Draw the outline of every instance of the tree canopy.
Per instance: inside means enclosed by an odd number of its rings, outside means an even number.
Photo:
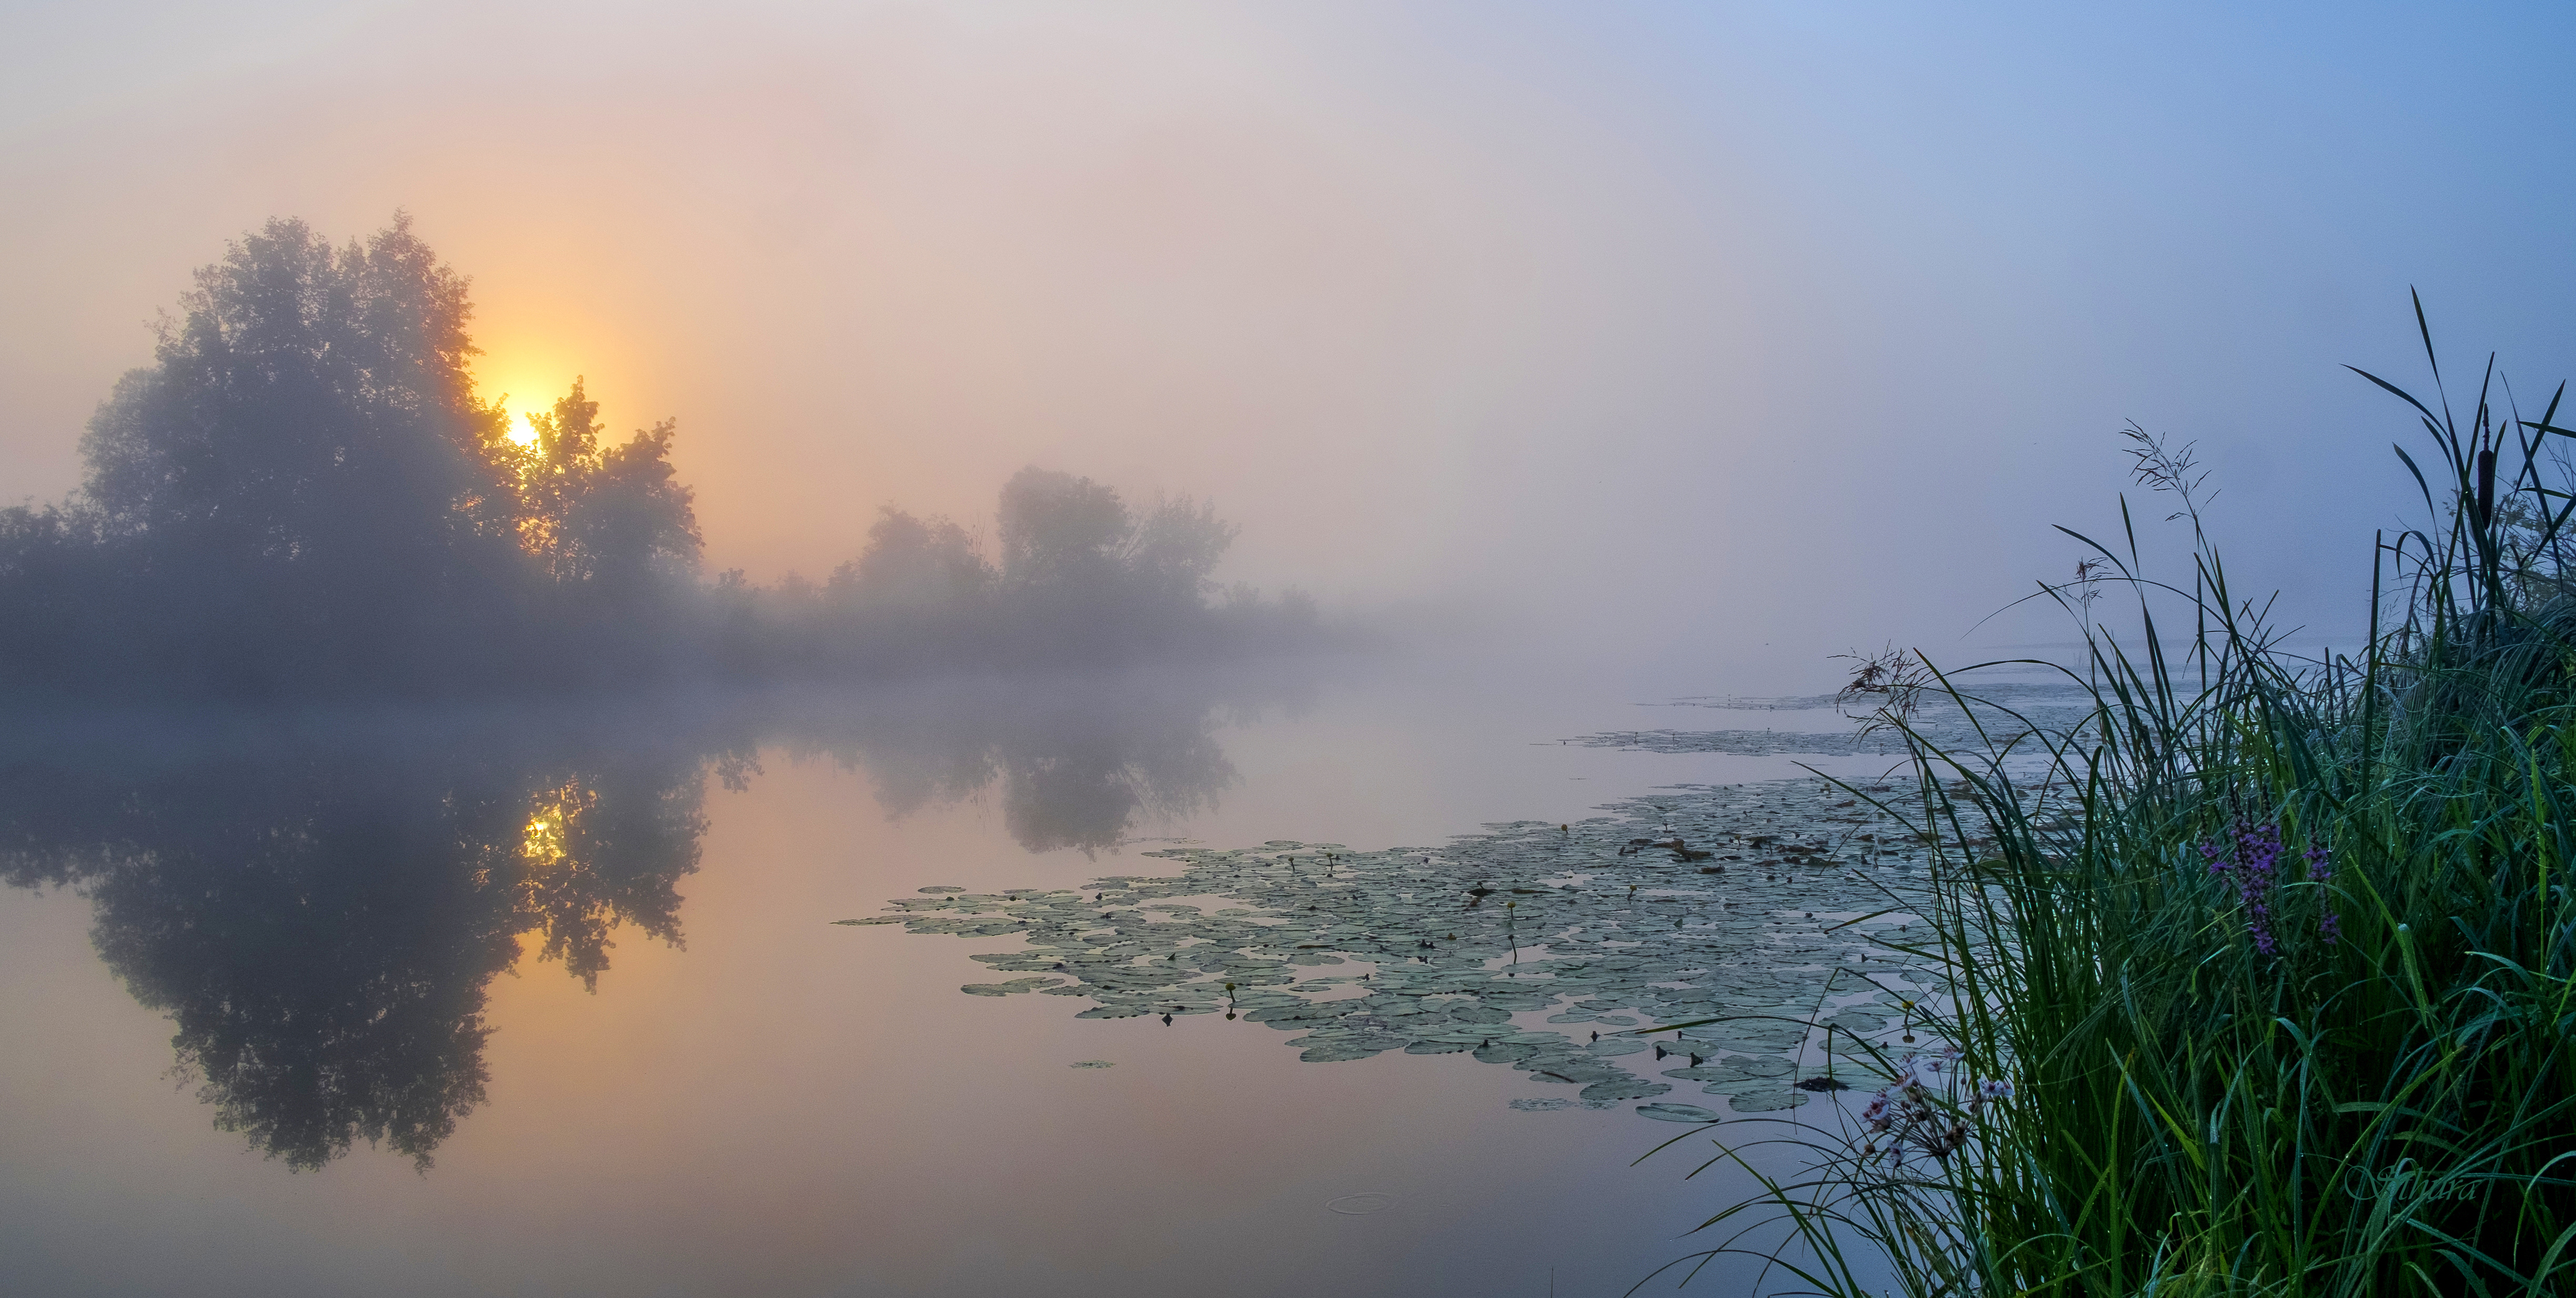
[[[1265,603],[1239,591],[1212,606],[1213,572],[1236,530],[1186,496],[1135,510],[1110,486],[1058,471],[1025,468],[1001,489],[992,554],[961,525],[882,508],[859,555],[819,585],[792,576],[764,590],[731,573],[702,585],[695,501],[671,464],[677,425],[667,418],[617,439],[583,380],[528,420],[531,438],[513,440],[511,414],[476,391],[470,286],[398,214],[383,231],[337,246],[300,221],[278,218],[231,244],[157,324],[152,363],[122,376],[96,411],[81,445],[88,472],[79,491],[60,504],[0,511],[0,688],[16,696],[136,694],[236,700],[622,687],[708,675],[756,676],[1106,662],[1277,646],[1283,630],[1312,629],[1309,606]]]
[[[444,692],[462,683],[580,684],[565,664],[633,661],[598,654],[638,623],[664,624],[692,584],[700,542],[689,493],[668,463],[676,428],[666,420],[616,446],[602,446],[597,411],[579,384],[538,420],[535,446],[513,443],[508,413],[475,391],[469,282],[438,259],[401,214],[382,232],[338,247],[298,220],[276,219],[230,246],[158,324],[153,364],[123,375],[91,421],[82,445],[88,475],[74,498],[49,510],[12,510],[0,524],[0,576],[9,599],[78,614],[49,633],[12,637],[13,660],[53,678],[105,676],[173,691],[259,697],[355,691]],[[61,654],[66,629],[85,644]]]

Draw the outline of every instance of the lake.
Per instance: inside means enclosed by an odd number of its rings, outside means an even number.
[[[1910,859],[1800,763],[1867,785],[1894,764],[1812,700],[1726,700],[1592,689],[1532,670],[1399,662],[948,683],[899,690],[464,713],[95,718],[13,732],[5,799],[11,888],[0,893],[0,1100],[0,1291],[84,1294],[1617,1294],[1696,1246],[1691,1227],[1749,1190],[1742,1172],[1712,1167],[1708,1129],[1638,1112],[1677,1104],[1834,1128],[1864,1094],[1789,1091],[1823,1063],[1804,1024],[1626,1035],[1693,1006],[1776,1017],[1796,1006],[1893,1045],[1908,962],[1887,952]],[[1754,1260],[1717,1262],[1690,1291],[1746,1293]]]

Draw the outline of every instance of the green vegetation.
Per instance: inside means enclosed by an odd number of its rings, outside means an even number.
[[[1939,844],[1937,939],[1919,950],[1947,970],[1950,995],[1931,1010],[1933,1040],[1956,1050],[1889,1066],[1900,1079],[1845,1141],[1814,1141],[1810,1173],[1711,1221],[1755,1223],[1745,1245],[1794,1234],[1777,1263],[1836,1293],[2123,1295],[2550,1294],[2576,1283],[2576,922],[2568,881],[2576,844],[2576,600],[2562,535],[2575,504],[2554,400],[2536,419],[2516,411],[2490,370],[2470,417],[2457,419],[2443,394],[2424,401],[2365,373],[2418,415],[2439,456],[2401,455],[2434,522],[2378,544],[2370,638],[2359,654],[2304,661],[2285,653],[2257,605],[2238,599],[2201,524],[2192,456],[2131,428],[2139,481],[2172,499],[2195,539],[2189,582],[2160,581],[2143,568],[2133,523],[2052,596],[2087,623],[2094,713],[2072,732],[1996,732],[1970,751],[1916,747],[1919,801],[1905,809]],[[1969,691],[1916,659],[1912,671],[1863,670],[1881,722],[1907,728],[1915,697]],[[2135,644],[2091,624],[2092,599],[2104,585],[2135,591],[2141,616]],[[2180,611],[2190,648],[2169,654],[2158,637]]]

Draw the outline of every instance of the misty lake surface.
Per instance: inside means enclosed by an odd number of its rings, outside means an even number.
[[[1834,1123],[1852,1097],[1788,1093],[1799,1035],[1694,1036],[1667,1059],[1615,1034],[1644,1018],[1741,997],[1770,1010],[1802,993],[1758,944],[1789,942],[1803,960],[1869,964],[1828,921],[1856,906],[1844,882],[1906,876],[1893,841],[1735,852],[1729,877],[1626,841],[1686,831],[1710,850],[1746,815],[1793,839],[1840,812],[1802,762],[1860,781],[1891,767],[1826,712],[1717,708],[1648,691],[1588,689],[1534,672],[1417,662],[949,683],[867,694],[700,701],[617,712],[531,707],[475,715],[101,720],[13,732],[8,747],[8,889],[0,893],[1,1291],[16,1293],[377,1294],[1616,1294],[1696,1246],[1685,1232],[1748,1189],[1695,1131],[1638,1108]],[[1825,1009],[1883,1036],[1891,1003],[1854,975]],[[1751,1263],[1726,1260],[1691,1291],[1745,1292]],[[1836,739],[1748,739],[1767,725]]]

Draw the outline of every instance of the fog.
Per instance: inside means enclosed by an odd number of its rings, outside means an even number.
[[[2334,635],[2359,623],[2372,529],[2408,520],[2400,406],[2339,366],[2424,380],[2408,287],[2420,288],[2452,370],[2475,370],[2491,349],[2531,406],[2570,369],[2569,103],[2555,91],[2571,20],[2542,6],[2429,16],[2392,8],[1919,11],[1897,6],[727,6],[283,5],[225,13],[141,4],[21,6],[0,61],[0,290],[0,500],[55,500],[82,482],[78,437],[121,373],[152,361],[150,322],[232,241],[283,215],[340,242],[383,229],[397,210],[473,285],[474,382],[516,411],[548,411],[578,375],[614,436],[675,420],[667,461],[693,493],[705,573],[818,582],[863,550],[884,505],[988,530],[998,489],[1024,466],[1094,479],[1138,507],[1187,495],[1241,530],[1212,581],[1312,592],[1328,616],[1379,620],[1429,648],[1507,649],[1640,686],[1784,688],[1828,674],[1825,654],[1896,639],[1952,657],[2068,634],[2053,615],[1978,620],[2080,557],[2048,524],[2116,530],[2123,420],[2200,445],[2221,494],[2210,518],[2241,587],[2284,588],[2283,618]]]
[[[2565,7],[1363,3],[236,3],[20,0],[0,23],[0,912],[0,1101],[28,1118],[0,1132],[0,1284],[56,1293],[621,1292],[1622,1293],[1756,1172],[1639,1166],[1647,1046],[1657,1024],[1838,1014],[1911,1049],[1930,974],[1809,944],[1925,869],[1915,838],[1864,822],[1899,754],[1850,727],[1902,647],[1943,665],[2068,650],[2089,618],[2131,635],[2116,587],[2030,599],[2093,553],[2062,524],[2184,581],[2196,526],[2293,648],[2359,640],[2378,530],[2421,525],[2432,502],[2389,449],[2424,431],[2361,367],[2471,421],[2491,355],[2503,413],[2535,417],[2576,363]],[[1702,1098],[1737,1115],[1856,1115],[1767,1046],[1768,1108],[1726,1094],[1676,1034]],[[2033,668],[1985,678],[2005,701],[2072,715],[2078,693]],[[2139,483],[2130,428],[2198,512]],[[1282,1034],[1324,1004],[1345,1045]],[[1269,881],[1204,892],[1221,857]],[[1553,982],[1600,949],[1616,979]]]

